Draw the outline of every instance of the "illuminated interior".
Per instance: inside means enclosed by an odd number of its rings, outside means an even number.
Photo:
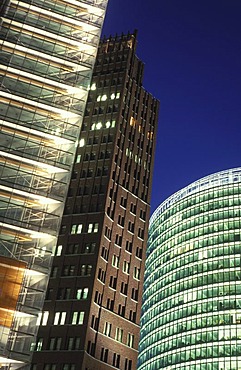
[[[228,370],[241,369],[241,262],[240,258],[241,244],[240,224],[241,216],[241,169],[237,168],[214,174],[197,181],[173,195],[160,205],[151,217],[147,253],[141,325],[141,334],[138,370],[170,369],[189,370]]]
[[[0,361],[4,366],[19,367],[29,361],[31,344],[34,340],[37,329],[37,313],[41,311],[51,266],[51,255],[55,246],[74,159],[92,72],[102,26],[108,0],[87,1],[69,0],[44,0],[22,1],[8,0],[2,10],[0,28],[0,78],[1,82],[0,101],[0,229],[0,297],[1,301],[0,310]]]

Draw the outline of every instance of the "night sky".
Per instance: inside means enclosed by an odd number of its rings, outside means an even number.
[[[170,195],[196,180],[209,174],[229,168],[241,166],[241,0],[109,0],[107,13],[103,31],[105,35],[126,33],[138,29],[138,43],[137,54],[145,64],[145,72],[144,87],[160,100],[161,104],[155,161],[152,197],[152,212],[164,200]]]

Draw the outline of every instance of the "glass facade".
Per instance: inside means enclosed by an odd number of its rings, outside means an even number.
[[[138,370],[176,369],[185,370],[236,370],[241,369],[241,237],[240,229],[241,215],[241,167],[214,174],[195,182],[172,196],[162,203],[152,216],[150,223],[142,312],[140,349]]]
[[[2,319],[0,325],[0,361],[3,366],[10,364],[15,367],[20,367],[29,360],[30,351],[41,316],[40,311],[42,307],[51,263],[51,256],[56,243],[60,223],[81,127],[90,80],[95,61],[101,28],[106,10],[107,0],[10,0],[1,2],[0,9],[0,128],[0,266],[5,266],[5,271],[12,271],[15,265],[9,259],[18,260],[24,264],[19,267],[21,279],[11,285],[13,289],[8,291],[8,300],[12,300],[11,311],[7,316],[7,326]],[[1,295],[0,300],[0,312],[4,312],[6,303]]]

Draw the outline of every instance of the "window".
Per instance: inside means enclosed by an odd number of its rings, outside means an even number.
[[[111,300],[109,297],[107,300],[107,309],[113,311],[114,307],[114,300]]]
[[[94,299],[95,303],[98,303],[96,304],[101,305],[102,301],[102,294],[98,291],[96,291],[95,294],[95,298]]]
[[[140,212],[140,218],[143,220],[147,219],[146,218],[146,211],[145,211],[141,209]]]
[[[127,198],[125,198],[122,196],[120,201],[120,205],[124,208],[126,208],[127,202]]]
[[[125,317],[125,306],[123,306],[120,304],[119,303],[118,310],[118,314],[123,317]]]
[[[92,83],[91,87],[90,85],[90,90],[94,91],[95,89],[96,91],[97,86],[96,88],[96,83]]]
[[[81,159],[81,154],[78,154],[76,158],[76,163],[80,163]]]
[[[57,276],[58,268],[57,266],[53,266],[52,268],[51,275],[50,276],[54,278],[55,277]]]
[[[97,233],[98,231],[99,224],[97,223],[90,223],[88,226],[88,233]]]
[[[36,351],[41,351],[43,343],[43,338],[38,338],[36,344],[36,348],[35,346]]]
[[[66,254],[78,254],[79,250],[79,244],[68,244],[67,247]]]
[[[83,253],[90,254],[94,253],[96,245],[96,243],[86,243],[84,246],[82,254]]]
[[[105,280],[106,272],[100,268],[99,267],[98,275],[98,279],[103,283],[105,283]]]
[[[110,336],[111,334],[111,325],[112,327],[111,323],[107,322],[105,322],[104,329],[103,333],[107,336]]]
[[[101,96],[100,94],[97,98],[97,102],[104,101],[108,100],[107,99],[107,95],[105,94]]]
[[[56,312],[54,318],[54,319],[53,325],[63,325],[65,324],[66,314],[68,313],[64,312]]]
[[[128,288],[128,284],[123,282],[121,284],[121,293],[125,295],[127,295]]]
[[[62,338],[60,337],[52,337],[54,338],[50,338],[49,349],[50,350],[60,350],[61,348]]]
[[[136,312],[131,310],[130,311],[129,316],[129,320],[135,323],[136,321]]]
[[[126,359],[125,360],[125,365],[124,370],[132,370],[132,360]]]
[[[56,370],[57,366],[56,364],[45,364],[44,366],[44,370]]]
[[[132,253],[133,242],[132,244],[132,242],[127,240],[126,243],[126,251],[129,251],[127,252]]]
[[[136,267],[134,267],[133,278],[134,276],[134,278],[139,280],[140,278],[140,268]]]
[[[130,333],[128,333],[127,338],[127,346],[131,347],[132,349],[134,345],[134,335]]]
[[[76,298],[79,300],[82,299],[87,299],[88,295],[89,288],[85,287],[87,288],[81,288],[77,290]]]
[[[110,279],[110,281],[109,286],[114,289],[116,289],[117,281],[117,277],[115,277],[111,276]]]
[[[120,342],[122,342],[123,336],[123,329],[119,328],[116,328],[115,339],[116,340]]]
[[[131,297],[133,300],[138,301],[138,289],[132,288],[132,292]]]
[[[91,274],[92,269],[92,265],[88,264],[83,264],[82,266],[81,264],[80,272],[80,276],[90,276]]]
[[[55,249],[55,251],[54,255],[56,256],[60,256],[62,252],[62,247],[64,246],[60,245],[57,245]]]
[[[63,271],[62,275],[65,276],[74,276],[75,270],[75,266],[73,265],[64,265],[63,267]]]
[[[85,315],[84,311],[79,311],[81,312],[74,312],[72,318],[72,325],[82,325],[84,321],[84,315]]]
[[[62,300],[66,299],[70,299],[71,288],[59,288],[57,296],[57,299]]]
[[[142,239],[144,239],[144,229],[139,228],[138,231],[138,237]]]
[[[76,369],[76,365],[74,364],[64,364],[63,366],[63,370],[75,370]]]
[[[38,317],[36,322],[36,326],[43,325],[41,326],[46,326],[47,324],[48,319],[49,315],[49,311],[45,311],[38,313]]]
[[[136,204],[131,203],[130,210],[131,213],[136,214]]]
[[[119,215],[118,220],[118,224],[123,227],[124,227],[124,224],[125,220],[124,216]]]
[[[112,365],[117,368],[119,368],[120,364],[120,355],[115,353],[113,355],[113,360]]]
[[[109,251],[106,247],[103,246],[102,249],[101,254],[102,258],[106,260],[107,261],[108,261]]]
[[[71,234],[79,234],[83,231],[82,230],[83,225],[81,224],[72,224],[71,229]]]
[[[111,239],[111,235],[112,233],[111,229],[109,229],[106,225],[105,232],[105,236],[110,240]]]
[[[136,257],[139,257],[137,258],[142,259],[142,248],[138,247],[137,246],[136,253]]]
[[[115,255],[113,255],[112,260],[112,266],[118,268],[119,266],[119,256]]]
[[[122,236],[117,234],[116,236],[115,243],[116,245],[121,246],[122,242]]]
[[[106,363],[107,363],[108,359],[108,349],[106,349],[102,347],[101,352],[100,360]]]
[[[133,223],[130,221],[129,220],[128,226],[128,230],[132,233],[134,233],[134,223]]]
[[[79,147],[84,147],[85,145],[85,139],[83,138],[81,138],[79,142]]]
[[[126,261],[124,261],[123,264],[123,272],[127,274],[129,274],[130,268],[130,263]]]

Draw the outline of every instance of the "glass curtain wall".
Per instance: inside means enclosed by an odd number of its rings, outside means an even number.
[[[6,307],[6,297],[0,296],[0,358],[1,364],[17,367],[28,361],[31,347],[39,323],[46,319],[49,313],[40,313],[42,306],[51,263],[51,256],[54,250],[76,150],[91,76],[106,8],[107,0],[91,0],[85,1],[71,0],[8,0],[0,5],[0,194],[0,270],[11,276],[11,284],[7,278],[0,281],[2,286],[10,284],[11,289],[3,289],[9,301]],[[15,261],[22,261],[17,266]]]
[[[221,172],[204,178],[194,183],[175,194],[162,203],[153,215],[150,222],[142,312],[139,363],[138,370],[176,369],[181,370],[241,370],[241,231],[241,168]]]

